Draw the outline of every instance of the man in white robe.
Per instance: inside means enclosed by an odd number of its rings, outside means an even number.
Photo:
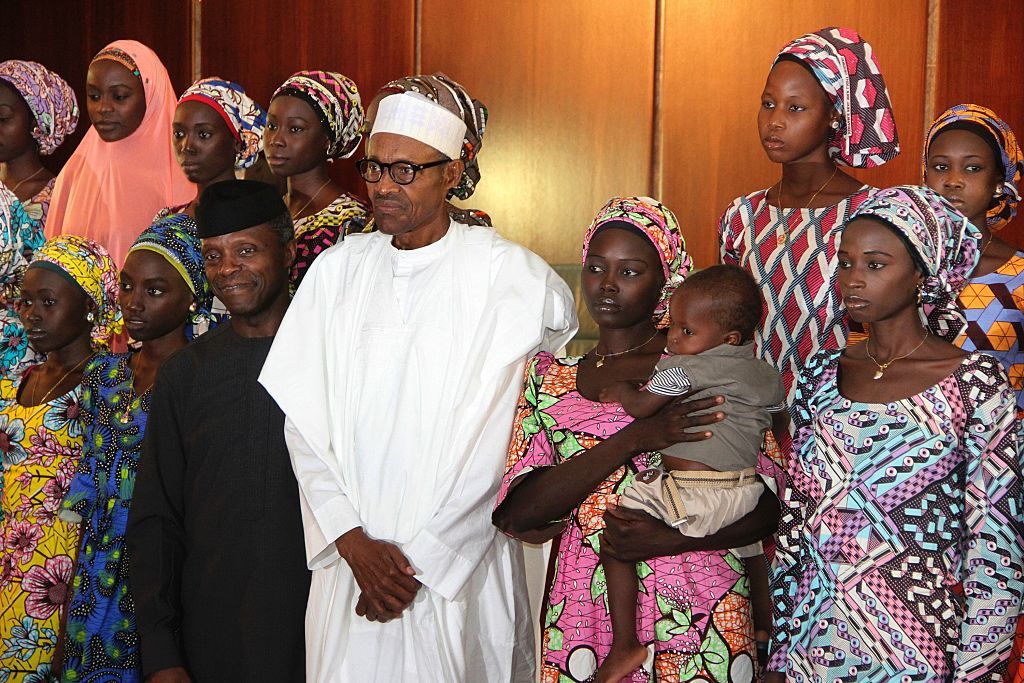
[[[313,574],[306,619],[307,679],[319,683],[535,681],[534,640],[519,544],[494,530],[490,518],[504,464],[525,362],[538,349],[559,350],[577,330],[572,296],[565,284],[539,257],[486,227],[473,227],[450,218],[446,200],[465,179],[466,159],[474,164],[486,111],[457,84],[441,75],[398,80],[378,94],[376,116],[360,172],[367,184],[379,232],[353,235],[323,253],[311,266],[282,323],[259,380],[286,414],[285,436],[300,489],[308,564]]]

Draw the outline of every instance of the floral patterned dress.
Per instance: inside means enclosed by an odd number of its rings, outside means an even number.
[[[134,396],[132,373],[129,364],[132,353],[105,353],[97,356],[86,368],[82,383],[82,418],[85,441],[82,458],[63,505],[62,517],[82,522],[82,537],[68,613],[64,657],[63,681],[113,681],[132,683],[141,680],[134,602],[127,580],[129,558],[125,544],[125,533],[149,408],[150,391]]]
[[[753,680],[754,650],[747,581],[742,563],[731,552],[692,552],[678,556],[655,558],[637,565],[641,586],[638,598],[638,635],[650,652],[643,669],[633,673],[632,681],[706,681],[718,683]],[[599,554],[604,511],[639,472],[661,463],[659,454],[646,454],[616,471],[571,513],[557,545],[553,578],[545,602],[541,682],[546,683],[575,683],[589,680],[612,647],[612,630],[607,604],[607,587]],[[506,471],[498,499],[503,501],[515,479],[535,469],[552,466],[583,454],[633,421],[619,404],[594,402],[580,395],[575,384],[579,358],[559,359],[542,352],[530,362],[517,412]]]
[[[82,429],[79,421],[80,387],[39,406],[24,407],[17,401],[17,394],[22,382],[31,369],[0,379],[0,446],[2,450],[3,488],[0,501],[3,517],[0,521],[2,548],[0,555],[0,681],[38,683],[49,680],[51,663],[58,642],[61,619],[68,595],[78,537],[78,526],[61,520],[58,513],[78,463],[82,447]]]
[[[0,267],[0,317],[0,376],[5,376],[20,365],[38,363],[39,357],[29,345],[21,319],[16,310],[15,303],[19,297],[22,277],[34,251],[45,242],[43,227],[54,181],[52,179],[43,189],[29,200],[22,202],[9,192],[8,198],[12,199],[7,216],[9,223],[0,234],[0,251],[15,250],[20,251],[20,258],[13,254],[3,258]],[[0,216],[0,223],[4,222]]]

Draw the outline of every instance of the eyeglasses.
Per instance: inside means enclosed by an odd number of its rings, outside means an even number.
[[[369,183],[376,183],[381,180],[384,170],[387,170],[392,180],[399,185],[408,185],[414,181],[418,172],[450,162],[451,160],[446,158],[423,164],[417,164],[406,161],[396,161],[388,163],[383,163],[373,159],[365,158],[356,162],[356,168],[362,178]]]

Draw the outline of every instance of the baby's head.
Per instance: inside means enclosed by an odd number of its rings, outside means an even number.
[[[695,355],[722,344],[740,345],[751,340],[762,315],[763,302],[757,284],[749,273],[740,267],[729,265],[716,265],[690,275],[672,295],[670,306],[671,326],[668,333],[667,350],[673,354]]]

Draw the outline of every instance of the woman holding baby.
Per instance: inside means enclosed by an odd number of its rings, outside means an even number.
[[[660,450],[676,443],[700,441],[711,436],[704,426],[723,420],[719,397],[673,403],[648,418],[633,419],[618,402],[600,402],[602,392],[618,382],[644,383],[666,349],[669,297],[691,268],[678,224],[673,213],[654,199],[613,197],[595,219],[584,237],[583,292],[601,334],[595,348],[583,357],[560,359],[542,352],[530,362],[517,414],[507,468],[494,519],[500,528],[521,539],[537,542],[558,536],[553,553],[553,572],[545,603],[541,681],[587,681],[608,656],[613,640],[602,552],[635,564],[640,582],[636,634],[648,653],[632,675],[633,680],[685,681],[698,677],[717,682],[752,681],[754,674],[754,644],[747,582],[741,561],[727,549],[754,543],[774,531],[779,506],[771,492],[762,494],[753,512],[708,537],[691,539],[650,514],[611,506],[639,473],[660,466]]]

